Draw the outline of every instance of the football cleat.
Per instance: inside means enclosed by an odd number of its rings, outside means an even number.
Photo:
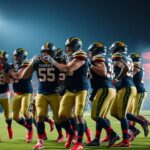
[[[64,138],[63,135],[59,135],[56,141],[58,143],[64,142]]]
[[[83,150],[83,144],[79,142],[78,142],[70,149],[73,150]]]
[[[95,139],[94,139],[89,143],[88,142],[87,146],[100,146],[100,144],[99,140]]]
[[[146,137],[147,137],[149,133],[148,123],[145,121],[143,121],[143,123],[141,125],[144,131],[145,138]]]
[[[74,136],[72,135],[68,135],[68,138],[65,144],[65,148],[69,148],[72,142]]]
[[[133,133],[134,137],[138,136],[140,134],[140,130],[136,129],[135,133],[134,131]]]
[[[44,148],[44,144],[43,140],[39,140],[37,144],[33,147],[33,150],[40,150]]]
[[[100,140],[102,141],[99,142],[109,142],[110,138],[110,136],[109,135],[105,135],[107,136]]]
[[[116,134],[112,134],[111,136],[110,134],[110,138],[109,142],[108,147],[112,147],[114,143],[118,140],[120,140],[120,136]]]
[[[113,147],[130,147],[131,145],[129,141],[127,142],[123,141],[117,144],[113,145]]]

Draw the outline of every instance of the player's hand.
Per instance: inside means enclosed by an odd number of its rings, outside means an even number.
[[[45,55],[41,58],[44,58],[42,59],[50,63],[52,62],[52,57],[49,55]]]
[[[10,70],[9,73],[14,80],[19,80],[19,76],[18,72],[16,72],[12,70]]]

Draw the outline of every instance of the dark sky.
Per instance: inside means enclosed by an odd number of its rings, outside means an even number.
[[[0,0],[0,49],[3,49],[9,52],[9,55],[15,49],[19,47],[25,47],[29,52],[30,56],[40,52],[41,45],[45,42],[52,42],[58,47],[64,47],[64,43],[67,38],[71,36],[77,36],[83,40],[84,48],[87,49],[88,45],[92,42],[97,41],[101,41],[105,43],[109,47],[111,43],[117,40],[122,40],[128,45],[130,52],[135,50],[139,51],[149,51],[150,43],[150,0]]]

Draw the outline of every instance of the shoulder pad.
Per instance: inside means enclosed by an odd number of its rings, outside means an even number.
[[[99,54],[99,55],[94,56],[92,59],[93,62],[105,62],[105,60],[106,60],[104,55]]]
[[[111,59],[114,61],[116,61],[122,59],[122,55],[120,53],[116,53],[112,55]]]
[[[28,66],[30,62],[28,61],[24,61],[22,65],[20,66],[23,67],[27,67]]]
[[[139,63],[135,62],[134,63],[134,67],[140,69],[141,67],[141,65]]]
[[[74,52],[73,55],[74,60],[75,59],[86,60],[87,58],[87,56],[85,52],[81,50]]]

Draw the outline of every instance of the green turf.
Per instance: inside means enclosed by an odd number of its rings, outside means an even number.
[[[31,150],[33,145],[36,144],[36,132],[35,130],[33,142],[29,144],[26,144],[25,141],[25,136],[26,132],[24,128],[14,122],[13,123],[14,136],[13,140],[9,140],[7,135],[6,124],[5,124],[3,115],[0,115],[0,133],[2,140],[2,141],[0,144],[0,150]],[[48,135],[48,139],[45,143],[45,149],[58,150],[64,149],[64,143],[56,143],[55,140],[56,139],[58,134],[57,133],[55,129],[51,134],[49,131],[49,127],[47,123],[46,124],[46,130]],[[149,136],[146,138],[144,138],[143,131],[132,144],[130,150],[146,150],[150,149],[150,136]],[[116,120],[112,118],[111,119],[112,125],[115,130],[121,135],[120,126],[119,122]],[[90,119],[89,115],[85,115],[85,118],[89,126],[92,130],[94,134],[95,127],[95,123]],[[107,145],[101,144],[101,146],[97,148],[97,147],[90,148],[86,146],[84,148],[85,150],[96,149],[102,149],[100,150],[107,149],[106,146]],[[141,127],[137,125],[137,126],[142,132],[142,128]],[[84,137],[84,143],[86,143],[86,137]],[[120,150],[126,148],[116,148],[116,149]],[[150,114],[150,112],[146,112],[146,114]],[[105,132],[103,132],[102,136],[104,136]],[[112,150],[115,149],[115,148],[111,148]],[[65,136],[65,133],[64,134]]]

